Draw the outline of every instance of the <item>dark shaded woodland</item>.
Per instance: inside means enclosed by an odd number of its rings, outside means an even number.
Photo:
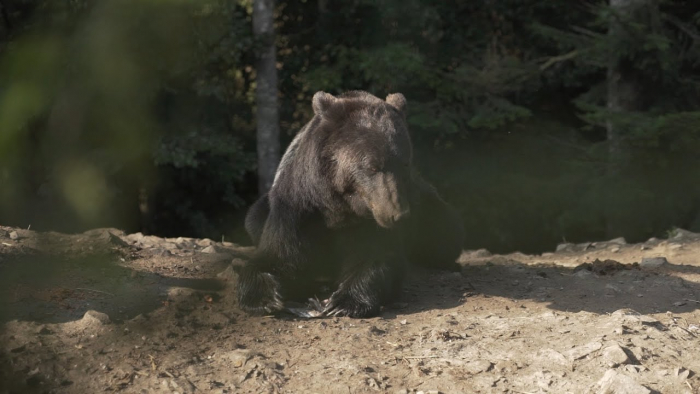
[[[536,0],[440,1],[422,0],[260,1],[271,5],[273,29],[255,17],[254,1],[120,0],[0,0],[0,220],[1,224],[41,230],[78,231],[105,226],[166,236],[192,236],[248,242],[242,229],[244,212],[265,186],[257,178],[275,166],[276,142],[284,149],[295,133],[312,116],[311,97],[319,89],[334,94],[361,88],[381,97],[396,91],[406,95],[417,167],[459,211],[466,229],[465,248],[534,252],[551,249],[556,242],[594,240],[624,236],[631,242],[665,234],[677,226],[700,232],[700,108],[700,5],[697,1],[633,0]],[[276,96],[266,83],[276,77]],[[261,129],[268,130],[267,139],[259,139]],[[269,94],[260,96],[259,85]]]

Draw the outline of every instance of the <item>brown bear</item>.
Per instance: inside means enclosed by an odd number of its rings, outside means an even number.
[[[352,91],[336,97],[324,92],[317,92],[313,98],[314,118],[299,131],[282,158],[272,188],[252,206],[246,218],[246,229],[257,246],[256,254],[239,272],[238,297],[241,308],[252,313],[270,313],[284,309],[284,300],[299,299],[317,295],[316,279],[320,276],[330,280],[334,290],[327,300],[315,304],[320,314],[362,317],[377,314],[381,306],[399,295],[406,265],[409,261],[438,268],[455,268],[465,232],[454,210],[442,200],[433,187],[418,175],[412,165],[412,147],[406,123],[406,100],[402,94],[390,94],[385,101],[366,92]]]

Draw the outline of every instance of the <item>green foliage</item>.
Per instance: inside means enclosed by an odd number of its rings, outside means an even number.
[[[236,185],[243,181],[245,175],[255,164],[255,157],[253,153],[245,150],[238,138],[224,134],[213,134],[199,131],[180,135],[171,135],[164,137],[158,145],[154,156],[155,164],[159,166],[171,166],[177,169],[185,169],[194,170],[204,178],[213,179],[214,188],[222,188],[224,192],[220,193],[223,201],[231,204],[236,208],[240,208],[244,205],[244,201],[238,193]]]
[[[129,0],[77,4],[73,7],[59,7],[50,2],[35,1],[32,18],[20,19],[22,14],[12,13],[17,36],[2,54],[0,84],[0,146],[3,181],[8,186],[0,195],[0,204],[6,221],[30,220],[35,226],[70,230],[107,224],[150,229],[158,226],[136,210],[139,190],[150,192],[149,200],[167,204],[175,187],[204,190],[213,183],[212,191],[224,207],[234,210],[244,206],[244,175],[255,168],[248,142],[252,133],[250,114],[239,114],[242,107],[249,113],[249,76],[240,72],[253,44],[247,26],[245,9],[232,2],[146,1]],[[184,209],[179,211],[184,222],[207,222],[217,213],[211,208],[192,213],[198,218],[190,220]],[[193,205],[194,197],[181,195],[171,205]],[[161,182],[162,167],[169,167],[173,182]],[[37,205],[49,206],[47,215],[33,215]],[[191,170],[199,171],[200,177],[177,174]],[[185,224],[185,231],[198,232]]]
[[[410,0],[357,1],[349,2],[277,2],[276,19],[281,123],[285,144],[311,116],[310,99],[318,89],[334,93],[363,88],[380,96],[399,91],[409,99],[409,121],[419,165],[462,214],[469,231],[468,247],[541,250],[561,240],[598,240],[606,235],[606,218],[620,216],[629,240],[659,234],[672,226],[690,226],[696,220],[700,191],[691,176],[698,169],[699,129],[700,4],[665,0],[659,2],[659,14],[642,9],[641,14],[617,15],[604,1],[504,0],[481,2]],[[240,226],[243,209],[255,196],[255,51],[258,44],[251,34],[252,1],[124,0],[52,2],[45,0],[6,0],[12,29],[0,28],[0,220],[7,224],[72,230],[107,224],[169,235],[219,236]],[[615,59],[625,64],[625,73],[640,81],[642,101],[635,110],[611,112],[607,105],[607,69]],[[606,173],[609,155],[605,129],[608,124],[624,131],[627,164],[616,178]],[[609,28],[615,20],[625,29],[613,35]]]

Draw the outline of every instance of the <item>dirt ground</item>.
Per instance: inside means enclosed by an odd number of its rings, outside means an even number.
[[[235,302],[235,269],[252,250],[225,242],[184,238],[164,239],[105,228],[71,236],[0,227],[0,393],[86,393],[109,392],[142,393],[343,393],[378,392],[403,393],[700,393],[700,235],[678,230],[665,239],[630,245],[619,239],[606,242],[558,245],[556,253],[493,255],[484,250],[464,252],[460,259],[463,270],[457,273],[412,270],[401,301],[384,309],[379,317],[367,319],[334,318],[304,319],[292,316],[249,317],[240,311]]]

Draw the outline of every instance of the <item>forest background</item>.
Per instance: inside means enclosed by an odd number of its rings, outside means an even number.
[[[254,3],[250,0],[0,0],[0,224],[34,229],[73,232],[107,226],[165,236],[194,236],[248,243],[242,227],[245,210],[258,195],[258,166],[274,165],[274,158],[257,159],[257,135],[261,55],[269,44],[274,45],[275,95],[276,120],[265,114],[264,121],[280,125],[279,143],[283,149],[312,114],[310,99],[318,89],[335,94],[359,88],[380,96],[401,91],[409,99],[409,125],[414,143],[416,166],[459,211],[466,228],[465,248],[531,252],[550,250],[559,242],[589,241],[624,236],[630,242],[665,235],[676,227],[700,231],[700,2],[689,0],[511,0],[443,1],[427,0],[277,1],[270,10],[275,32],[262,34],[253,28]]]

